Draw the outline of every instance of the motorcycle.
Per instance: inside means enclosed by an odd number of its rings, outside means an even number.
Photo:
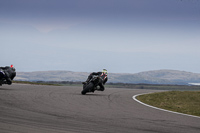
[[[6,84],[11,85],[12,83],[12,81],[16,75],[15,69],[11,64],[11,67],[5,66],[7,67],[0,67],[0,86],[2,86],[2,84]],[[6,78],[6,75],[9,76],[9,81],[8,78]]]
[[[97,85],[99,84],[101,79],[100,78],[99,76],[93,75],[93,76],[87,83],[83,85],[83,89],[81,93],[83,95],[84,95],[89,92],[94,92],[94,91],[99,89],[100,87]]]

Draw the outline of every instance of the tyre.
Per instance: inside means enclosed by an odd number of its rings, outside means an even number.
[[[95,85],[91,82],[82,90],[81,94],[84,95],[88,92],[90,92],[90,91],[94,86]]]

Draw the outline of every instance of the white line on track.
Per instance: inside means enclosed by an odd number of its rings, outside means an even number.
[[[136,99],[136,97],[140,95],[148,94],[150,93],[144,93],[142,94],[138,94],[133,96],[132,98],[139,103],[145,105],[145,106],[153,108],[159,110],[168,112],[176,114],[183,115],[191,117],[200,118],[199,116],[190,115],[176,112],[163,109],[152,106],[144,103]]]

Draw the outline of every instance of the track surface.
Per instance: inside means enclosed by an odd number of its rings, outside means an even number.
[[[133,100],[132,96],[137,94],[151,92],[157,92],[154,90],[120,89],[114,88],[108,88],[103,92],[98,92],[82,95],[80,94],[82,87],[50,86],[28,85],[14,84],[10,86],[6,85],[0,87],[0,133],[81,133],[101,133],[99,132],[108,133],[200,133],[200,119],[171,113],[149,108]]]

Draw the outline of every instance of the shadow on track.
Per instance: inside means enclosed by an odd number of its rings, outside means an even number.
[[[14,89],[12,89],[4,88],[0,87],[0,91],[3,90],[8,90],[9,91]]]
[[[89,96],[107,96],[109,95],[103,94],[99,94],[95,93],[97,94],[93,93],[88,93],[84,95],[80,94],[76,94],[76,95]]]

